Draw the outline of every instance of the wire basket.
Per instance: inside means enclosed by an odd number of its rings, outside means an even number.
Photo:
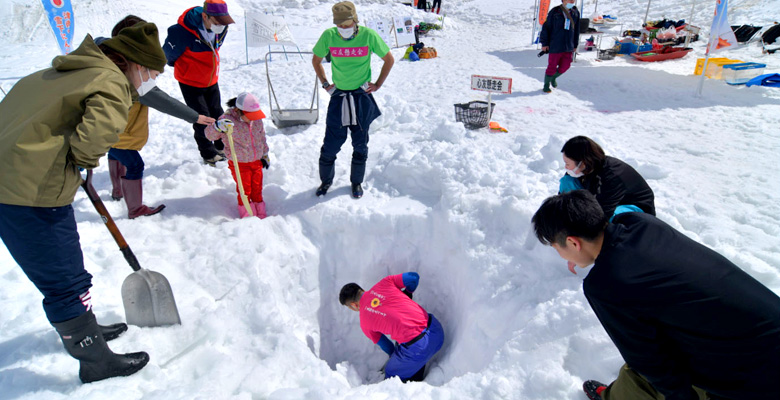
[[[475,129],[487,127],[492,113],[495,108],[495,103],[491,103],[490,109],[491,111],[491,115],[488,115],[488,103],[485,101],[472,101],[468,103],[454,104],[455,110],[456,121],[464,124],[467,129]]]
[[[610,60],[614,59],[617,52],[613,49],[599,49],[598,52],[597,58],[600,60]]]

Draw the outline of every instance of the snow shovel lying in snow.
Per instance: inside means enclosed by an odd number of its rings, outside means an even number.
[[[141,327],[152,327],[181,324],[181,322],[170,285],[167,279],[160,273],[141,268],[138,261],[123,237],[92,185],[92,170],[88,170],[86,180],[82,183],[82,187],[115,240],[128,263],[134,271],[124,280],[121,291],[127,323],[133,325]]]

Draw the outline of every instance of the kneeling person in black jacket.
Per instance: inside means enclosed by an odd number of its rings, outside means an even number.
[[[626,362],[615,381],[608,386],[595,381],[586,381],[583,388],[591,399],[635,400],[640,399],[780,399],[780,389],[777,380],[780,375],[780,297],[721,255],[685,236],[660,220],[646,213],[632,212],[617,215],[610,224],[595,197],[584,189],[548,197],[533,217],[535,233],[541,242],[550,245],[572,265],[583,267],[594,264],[583,284],[584,293],[595,313]]]

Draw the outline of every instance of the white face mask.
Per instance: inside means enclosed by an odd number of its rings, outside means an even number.
[[[573,8],[575,4],[573,3],[568,3],[564,6],[568,9],[572,9]]]
[[[148,80],[144,82],[140,70],[138,71],[139,77],[141,80],[141,85],[137,89],[139,96],[143,96],[151,91],[156,85],[155,78],[152,77],[149,69],[145,68],[147,72],[148,76]]]
[[[226,26],[225,25],[213,24],[212,23],[210,30],[216,34],[220,34],[224,31]]]
[[[342,38],[346,39],[350,39],[354,34],[355,32],[355,28],[353,25],[352,27],[346,28],[337,27],[338,31]]]
[[[582,162],[580,162],[575,166],[574,170],[567,169],[565,168],[566,173],[571,176],[575,178],[583,177],[584,173],[582,171],[578,172],[574,172],[576,171],[582,166]]]

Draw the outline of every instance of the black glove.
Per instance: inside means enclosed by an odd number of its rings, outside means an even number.
[[[265,158],[267,157],[263,157],[262,159],[261,157],[261,162],[264,169],[268,169],[270,165],[270,162]]]

